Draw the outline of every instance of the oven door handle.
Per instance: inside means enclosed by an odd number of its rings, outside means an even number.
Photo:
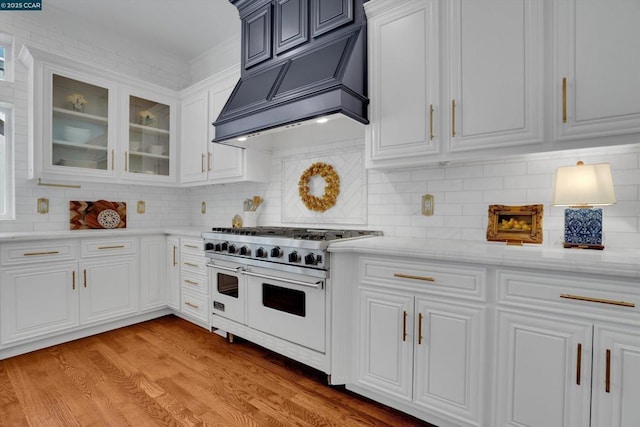
[[[216,265],[212,263],[207,263],[206,266],[212,268],[214,268],[226,271],[234,272],[238,273],[239,272],[244,268],[242,267],[238,267],[234,268],[217,265]]]
[[[280,277],[273,276],[259,273],[252,272],[248,270],[244,270],[243,274],[250,276],[267,279],[298,285],[312,288],[317,289],[323,289],[324,283],[322,280],[314,283],[310,283],[302,281]]]

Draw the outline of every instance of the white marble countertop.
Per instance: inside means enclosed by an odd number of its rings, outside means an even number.
[[[84,238],[105,238],[124,236],[135,236],[156,235],[160,234],[169,235],[177,235],[189,237],[201,237],[201,233],[208,230],[208,228],[184,227],[176,227],[174,228],[147,228],[127,229],[103,230],[99,229],[95,230],[69,230],[38,232],[10,232],[0,233],[0,243],[41,240],[63,239]]]
[[[498,242],[489,242],[450,240],[397,238],[381,236],[361,239],[349,240],[330,244],[329,250],[336,253],[347,252],[408,258],[473,263],[493,266],[527,268],[554,271],[609,275],[640,279],[640,249],[616,250],[609,249],[597,250],[566,249],[560,246],[556,247],[533,245],[511,246]]]

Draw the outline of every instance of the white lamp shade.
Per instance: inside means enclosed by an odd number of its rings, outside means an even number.
[[[577,166],[561,167],[557,168],[554,194],[553,199],[553,205],[558,206],[594,206],[611,205],[616,203],[615,195],[612,177],[609,164],[598,164],[586,165],[579,162]]]

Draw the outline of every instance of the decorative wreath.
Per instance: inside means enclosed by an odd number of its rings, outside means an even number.
[[[340,191],[340,178],[331,165],[320,162],[316,162],[303,172],[298,183],[300,198],[307,208],[314,211],[323,212],[334,206]],[[309,183],[311,178],[316,175],[320,175],[325,180],[326,184],[323,197],[318,197],[310,194]]]

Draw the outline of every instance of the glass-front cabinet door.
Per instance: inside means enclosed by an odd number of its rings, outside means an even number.
[[[112,175],[114,166],[112,145],[109,137],[110,105],[110,89],[104,85],[90,83],[69,77],[61,73],[51,72],[51,99],[49,104],[51,108],[50,145],[46,143],[44,148],[45,162],[52,172],[62,173],[100,175]]]
[[[174,139],[172,136],[175,131],[175,120],[172,116],[173,107],[170,101],[161,102],[143,97],[128,95],[128,144],[124,154],[125,163],[124,170],[128,177],[136,179],[148,179],[154,176],[159,178],[164,177],[173,179],[174,175],[173,154],[175,150],[173,146]]]

